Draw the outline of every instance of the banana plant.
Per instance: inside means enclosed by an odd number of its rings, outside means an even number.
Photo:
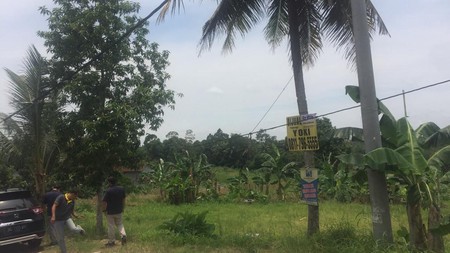
[[[267,153],[263,153],[262,156],[264,161],[260,170],[264,172],[265,175],[268,175],[268,179],[272,178],[270,184],[277,184],[277,194],[279,200],[285,200],[285,195],[286,189],[288,189],[292,181],[289,179],[289,175],[296,173],[295,169],[296,163],[294,162],[285,163],[282,161],[280,152],[276,145],[272,145],[273,154]]]
[[[432,123],[424,123],[415,131],[404,117],[397,122],[387,108],[379,100],[378,107],[381,116],[380,125],[383,147],[374,150],[366,154],[354,154],[342,155],[338,157],[342,162],[358,166],[381,170],[394,178],[407,187],[407,211],[410,234],[409,238],[411,246],[420,250],[430,249],[437,252],[443,252],[443,244],[442,235],[450,232],[447,224],[442,224],[440,217],[440,179],[448,172],[450,163],[450,148],[449,127],[441,129]],[[355,101],[359,103],[359,90],[355,87],[347,87],[347,92]],[[423,223],[421,208],[428,208],[429,214],[428,227],[428,232]],[[341,135],[348,130],[340,130]]]
[[[167,166],[170,179],[166,185],[166,189],[174,196],[181,199],[182,203],[186,202],[190,203],[195,201],[199,193],[200,185],[208,180],[212,180],[214,176],[211,170],[211,165],[207,161],[207,155],[201,154],[198,159],[195,159],[186,151],[184,156],[178,157],[176,155],[174,163],[167,163]]]

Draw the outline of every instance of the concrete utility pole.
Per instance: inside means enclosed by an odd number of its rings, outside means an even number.
[[[356,52],[356,60],[359,85],[361,102],[361,109],[365,148],[366,153],[382,146],[380,133],[380,129],[378,115],[378,108],[376,96],[373,69],[366,11],[366,4],[365,0],[351,0],[352,15]],[[386,242],[392,242],[393,240],[388,196],[386,178],[384,173],[367,168],[367,172],[372,210],[372,219],[374,239]]]

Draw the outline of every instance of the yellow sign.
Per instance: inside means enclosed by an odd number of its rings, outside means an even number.
[[[287,143],[289,151],[304,151],[319,150],[319,143],[317,133],[317,126],[315,118],[315,115],[310,114],[306,115],[287,117]]]

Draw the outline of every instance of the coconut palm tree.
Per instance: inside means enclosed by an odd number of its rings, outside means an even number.
[[[214,41],[218,35],[224,35],[223,51],[229,51],[233,50],[235,38],[239,33],[242,37],[260,22],[267,21],[264,31],[266,39],[273,48],[278,47],[285,38],[289,38],[290,52],[293,70],[298,109],[300,115],[308,114],[305,86],[303,76],[303,65],[312,66],[317,58],[323,45],[322,40],[329,39],[335,46],[344,48],[344,57],[353,63],[355,59],[355,47],[353,37],[352,17],[350,0],[324,0],[320,1],[308,0],[222,0],[210,18],[204,25],[200,45],[201,50],[210,49]],[[367,0],[367,17],[370,33],[377,31],[381,34],[389,34],[380,16],[371,2]],[[308,206],[308,235],[317,232],[319,228],[318,219],[318,206]],[[160,14],[159,18],[160,22],[170,10],[175,11],[184,5],[182,0],[167,0]],[[314,153],[308,150],[304,155],[306,167],[314,167]]]
[[[55,157],[56,144],[53,129],[49,124],[51,115],[57,111],[55,104],[49,98],[43,99],[44,95],[48,93],[49,85],[46,75],[48,74],[47,63],[34,46],[31,46],[27,52],[27,56],[24,61],[24,70],[22,74],[17,74],[8,69],[5,69],[10,80],[10,103],[16,112],[13,117],[2,116],[2,123],[7,131],[2,133],[2,146],[3,150],[10,155],[10,162],[14,161],[22,163],[18,166],[25,168],[26,172],[34,181],[35,192],[39,197],[45,192],[47,175],[48,169]]]

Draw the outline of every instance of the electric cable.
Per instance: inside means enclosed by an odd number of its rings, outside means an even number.
[[[275,100],[265,113],[256,125],[252,130],[251,132],[255,132],[254,131],[264,119],[269,112],[278,100],[289,84],[293,78],[293,74],[286,84]]]
[[[442,81],[428,85],[427,85],[414,89],[408,91],[404,91],[390,96],[379,99],[379,101],[381,101],[393,98],[404,95],[405,94],[411,93],[436,86],[447,83],[450,83],[450,79]],[[333,111],[319,115],[318,115],[313,118],[318,118],[323,117],[341,112],[353,109],[359,108],[361,105],[359,104],[357,105]],[[258,130],[260,131],[254,132],[254,129],[250,132],[246,134],[242,134],[239,136],[244,136],[253,134],[262,131],[266,132],[264,131],[272,130],[278,128],[283,127],[287,125],[287,123],[263,129]],[[272,104],[271,108],[274,105]]]

